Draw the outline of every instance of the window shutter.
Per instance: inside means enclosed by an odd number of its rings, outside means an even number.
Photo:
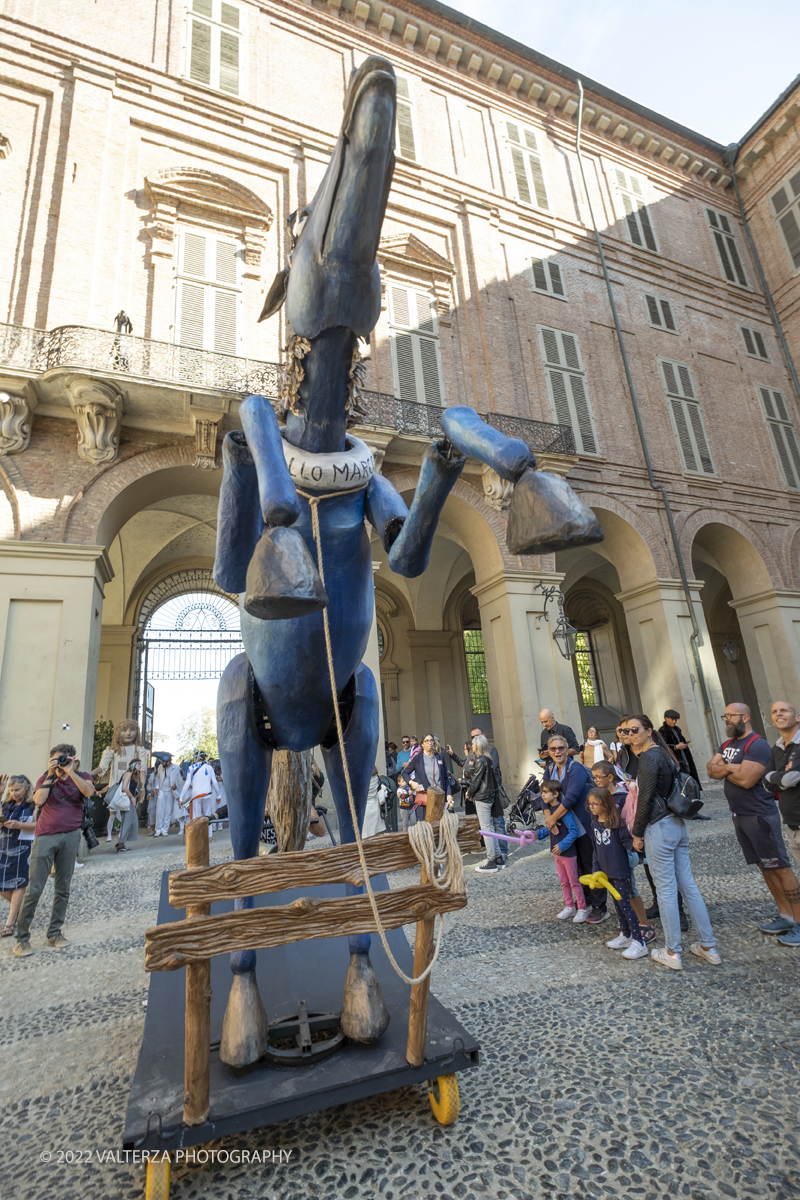
[[[531,260],[531,264],[535,287],[539,290],[544,291],[548,290],[544,264],[543,260],[535,258]]]
[[[661,303],[665,327],[674,333],[676,330],[676,326],[672,312],[670,303],[662,298]]]
[[[690,419],[703,471],[708,474],[714,474],[714,469],[699,406],[695,404],[686,404]]]
[[[438,351],[438,344],[430,338],[423,337],[418,339],[425,404],[442,405],[442,397],[440,383]]]
[[[223,30],[220,34],[219,88],[232,95],[239,95],[239,58],[240,38]]]
[[[725,274],[727,278],[730,282],[735,282],[735,273],[727,252],[727,241],[719,231],[715,230],[714,235]]]
[[[759,387],[759,393],[777,455],[787,486],[793,490],[800,490],[800,447],[782,392],[764,387]]]
[[[414,402],[418,402],[412,338],[409,334],[396,333],[394,338],[399,392],[402,399]]]
[[[211,81],[211,52],[212,30],[210,26],[200,21],[191,21],[190,40],[190,67],[189,74],[191,79],[209,85]]]
[[[213,3],[213,0],[193,0],[192,7],[192,11],[200,15],[211,19],[213,15],[212,7]]]
[[[507,132],[509,139],[517,143],[521,142],[518,126],[512,122],[506,122]]]
[[[775,215],[779,215],[782,210],[788,205],[789,199],[786,190],[782,186],[772,197],[772,203]]]
[[[755,356],[756,352],[752,334],[749,328],[745,327],[741,327],[741,331],[745,342],[747,353],[751,355]]]
[[[397,106],[397,121],[398,143],[401,157],[416,162],[416,153],[413,124],[410,104],[398,99]]]
[[[565,291],[560,268],[558,264],[552,261],[548,261],[548,269],[550,277],[552,292],[556,295],[561,297],[565,296]]]
[[[205,278],[206,256],[206,239],[201,235],[185,232],[183,236],[183,256],[182,269],[184,273],[197,276],[201,278]]]
[[[569,375],[569,379],[578,427],[584,451],[590,454],[597,454],[597,446],[589,404],[582,376],[578,375]]]
[[[664,361],[662,364],[662,368],[667,388],[668,394],[675,395],[680,395],[673,363]]]
[[[238,298],[236,294],[218,289],[214,289],[214,352],[235,355],[237,350],[236,321]]]
[[[393,323],[403,326],[407,328],[411,326],[410,310],[407,289],[396,286],[391,286],[392,308],[392,317]]]
[[[217,239],[216,244],[216,278],[219,282],[236,286],[238,281],[237,274],[237,248],[235,244]]]
[[[622,192],[622,198],[627,222],[631,238],[634,244],[641,247],[643,246],[643,242],[634,210],[633,201],[627,192]]]
[[[671,399],[670,402],[678,435],[680,449],[683,457],[685,469],[691,472],[697,472],[697,464],[686,418],[685,405],[679,400]]]
[[[732,236],[727,239],[729,251],[736,276],[737,282],[743,286],[747,286],[747,281],[736,243]]]
[[[740,256],[731,224],[726,214],[707,208],[706,212],[724,273],[729,282],[735,283],[747,287],[747,279]]]
[[[538,156],[528,155],[537,206],[548,211],[549,207],[541,164],[541,161]]]
[[[240,16],[239,9],[233,5],[226,3],[222,0],[221,7],[221,23],[237,30],[240,30]]]
[[[557,423],[570,426],[573,432],[578,452],[584,454],[598,454],[598,442],[577,339],[573,334],[540,326],[539,330],[544,360],[547,365],[546,372]]]
[[[656,252],[657,246],[649,215],[649,212],[646,205],[640,204],[638,207],[638,215],[641,222],[645,243],[648,249]]]
[[[205,303],[206,289],[201,286],[190,284],[185,281],[179,281],[180,295],[180,344],[202,350],[204,346],[205,322]]]
[[[762,335],[758,330],[754,330],[753,335],[755,342],[758,355],[763,359],[768,359],[766,348]]]
[[[653,325],[661,327],[662,323],[662,319],[657,300],[654,296],[650,295],[645,296],[648,308],[650,320]]]
[[[538,148],[536,138],[534,132],[526,127],[524,132],[525,136],[525,143],[528,149],[538,153]]]
[[[415,293],[415,297],[417,314],[417,328],[422,331],[436,335],[435,312],[435,302],[430,295],[423,293]]]
[[[574,424],[567,395],[566,380],[563,372],[549,369],[548,373],[550,381],[556,415],[558,423],[574,429]]]
[[[687,367],[682,364],[678,364],[678,375],[682,389],[682,394],[686,397],[694,399],[694,395],[692,386],[690,373]]]
[[[512,146],[511,153],[513,166],[518,189],[519,199],[526,203],[531,203],[531,195],[528,183],[523,153],[520,149]]]
[[[792,262],[795,268],[800,267],[800,228],[794,211],[790,211],[781,218],[780,225],[783,232]]]

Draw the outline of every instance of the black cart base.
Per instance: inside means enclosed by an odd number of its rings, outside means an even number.
[[[151,973],[144,1036],[126,1114],[124,1148],[165,1151],[198,1145],[413,1084],[448,1077],[479,1062],[479,1044],[434,996],[430,995],[425,1062],[418,1068],[410,1067],[405,1058],[409,1009],[409,989],[392,969],[378,935],[374,935],[370,955],[391,1019],[387,1030],[375,1046],[347,1043],[330,1057],[306,1066],[280,1067],[263,1061],[247,1073],[233,1073],[220,1062],[219,1052],[222,1024],[232,978],[227,955],[212,958],[210,1110],[208,1120],[198,1127],[183,1124],[185,969]],[[271,1025],[296,1013],[302,1000],[310,1013],[340,1011],[349,959],[347,937],[298,942],[258,952],[257,979]],[[302,895],[331,898],[345,894],[344,885],[327,886],[269,894],[256,898],[256,905],[287,905]],[[394,956],[406,974],[413,974],[413,955],[401,929],[386,934]],[[440,1084],[440,1098],[431,1100],[437,1119],[449,1124],[459,1095],[453,1078],[449,1098]],[[168,903],[168,875],[163,874],[158,925],[181,919],[183,914]],[[375,892],[388,888],[385,875],[372,880]],[[232,902],[211,905],[212,913],[231,911]]]

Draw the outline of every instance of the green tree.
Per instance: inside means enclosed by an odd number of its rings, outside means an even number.
[[[214,708],[206,708],[189,715],[182,723],[178,735],[178,748],[177,757],[179,761],[193,757],[194,753],[199,750],[205,751],[209,758],[219,758],[216,730],[216,713]]]
[[[111,743],[114,729],[114,722],[110,719],[104,719],[101,717],[95,722],[94,729],[94,735],[92,759],[92,770],[94,770],[98,765],[104,749]]]

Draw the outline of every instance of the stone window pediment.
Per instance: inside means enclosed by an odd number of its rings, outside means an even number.
[[[186,167],[167,169],[145,179],[145,188],[151,203],[151,220],[149,230],[152,241],[152,254],[172,259],[178,222],[182,220],[194,220],[240,230],[245,244],[245,267],[252,269],[260,268],[265,238],[273,223],[273,212],[257,194],[239,182],[217,173],[199,168]],[[255,269],[253,277],[260,277],[260,271]]]
[[[435,294],[440,323],[448,324],[452,298],[452,282],[457,270],[451,261],[428,246],[414,234],[408,232],[385,237],[380,240],[377,256],[384,286],[388,275],[418,285],[423,282]]]

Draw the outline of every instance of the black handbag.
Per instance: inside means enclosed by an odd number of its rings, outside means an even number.
[[[460,794],[461,790],[461,786],[455,778],[452,772],[448,770],[447,774],[448,784],[448,793],[454,798]]]
[[[670,814],[681,819],[694,816],[703,806],[703,802],[699,800],[699,791],[697,783],[692,776],[678,770],[674,775],[672,789],[665,801],[666,806]]]

